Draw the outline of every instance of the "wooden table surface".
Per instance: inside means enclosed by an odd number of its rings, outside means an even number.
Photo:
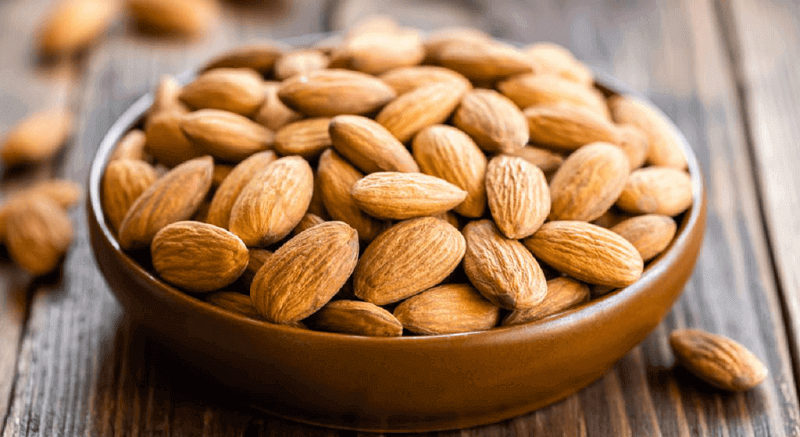
[[[367,13],[380,12],[395,16],[402,23],[429,29],[444,25],[472,25],[504,38],[522,42],[549,40],[565,45],[597,71],[612,74],[649,98],[674,120],[694,147],[705,173],[710,203],[706,241],[693,275],[677,305],[654,332],[595,383],[553,406],[497,424],[438,434],[447,435],[662,436],[685,435],[734,436],[800,436],[798,393],[800,356],[800,174],[790,166],[800,164],[800,9],[796,0],[575,0],[526,2],[522,0],[288,1],[248,2],[224,9],[223,19],[205,39],[186,43],[141,37],[120,22],[78,64],[40,67],[31,48],[36,26],[51,5],[51,0],[6,0],[0,3],[0,134],[28,112],[56,103],[67,103],[79,114],[76,135],[65,152],[55,163],[24,174],[3,174],[0,189],[4,197],[32,179],[55,175],[85,183],[90,161],[104,133],[133,100],[154,86],[160,74],[180,72],[202,63],[210,54],[258,37],[278,38],[345,28]],[[72,211],[77,236],[61,273],[36,280],[20,272],[5,258],[0,259],[0,436],[147,435],[163,436],[360,435],[304,425],[270,416],[187,377],[170,352],[129,325],[95,266],[89,246],[84,209]],[[743,343],[766,362],[771,375],[761,386],[743,395],[715,391],[674,366],[666,338],[671,329],[694,326],[726,335]]]

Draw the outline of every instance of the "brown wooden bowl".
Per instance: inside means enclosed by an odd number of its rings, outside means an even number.
[[[110,287],[130,317],[152,331],[178,355],[244,397],[246,401],[272,414],[306,423],[346,429],[395,432],[440,430],[467,427],[500,421],[549,405],[583,388],[602,375],[655,328],[679,296],[692,271],[702,243],[706,214],[705,189],[699,165],[683,135],[672,125],[687,156],[693,187],[693,207],[684,214],[673,243],[661,256],[649,264],[639,282],[558,315],[529,324],[466,334],[386,338],[374,338],[313,331],[261,322],[223,310],[164,283],[123,251],[106,223],[100,201],[100,181],[111,152],[122,136],[139,122],[152,101],[152,93],[139,99],[115,122],[103,140],[90,169],[87,203],[91,242],[98,265]],[[627,93],[613,78],[598,77],[598,83],[611,92]]]

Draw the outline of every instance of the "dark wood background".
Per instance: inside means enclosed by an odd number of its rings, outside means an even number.
[[[278,38],[345,28],[367,13],[388,13],[403,23],[429,29],[444,25],[472,25],[504,38],[522,42],[549,40],[565,45],[596,70],[613,75],[649,97],[673,119],[691,142],[705,171],[710,203],[706,242],[692,278],[674,309],[654,332],[600,380],[558,404],[499,424],[437,434],[480,436],[522,435],[565,436],[799,436],[798,381],[800,314],[800,175],[792,166],[800,164],[800,5],[794,0],[577,0],[528,2],[521,0],[290,1],[254,2],[225,7],[222,21],[206,38],[187,44],[138,36],[121,22],[77,64],[40,67],[31,49],[36,25],[51,5],[52,0],[6,0],[0,3],[0,134],[28,112],[50,104],[67,102],[79,115],[76,136],[58,162],[24,175],[4,175],[0,185],[4,197],[29,180],[55,174],[84,183],[92,156],[106,130],[134,99],[153,87],[161,73],[178,73],[202,63],[210,54],[258,37]],[[95,266],[88,242],[85,213],[80,207],[72,212],[77,237],[61,274],[34,280],[0,259],[0,435],[7,436],[143,435],[148,436],[293,436],[361,434],[302,425],[267,415],[189,376],[169,352],[128,324]],[[726,394],[710,388],[674,366],[667,342],[668,332],[678,327],[698,327],[730,336],[746,345],[767,363],[771,375],[760,387],[745,394]]]

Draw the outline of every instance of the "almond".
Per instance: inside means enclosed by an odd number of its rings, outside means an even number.
[[[190,2],[182,0],[127,0],[127,12],[136,24],[139,30],[155,34],[181,35],[192,37],[197,37],[205,33],[214,22],[219,14],[218,6],[215,0],[194,0]]]
[[[216,190],[232,171],[234,168],[234,166],[229,164],[215,164],[212,177],[212,190]]]
[[[440,65],[455,71],[474,81],[496,81],[517,74],[531,72],[533,67],[527,57],[513,46],[494,41],[482,41],[480,42],[463,42],[446,44],[436,53],[436,62]]]
[[[593,76],[590,70],[574,57],[572,53],[562,46],[548,42],[539,42],[531,45],[525,48],[524,52],[532,63],[534,73],[556,75],[568,80],[587,86],[593,85]]]
[[[564,160],[563,156],[554,152],[543,148],[532,146],[527,146],[508,153],[506,155],[520,157],[540,168],[545,173],[551,173],[558,169],[562,164]]]
[[[524,112],[528,122],[530,141],[560,149],[575,150],[587,144],[594,142],[606,142],[615,144],[619,143],[619,136],[615,127],[610,121],[587,108],[570,105],[543,105],[526,108]]]
[[[346,41],[339,56],[345,60],[348,66],[358,71],[370,74],[379,74],[395,68],[411,66],[421,63],[425,56],[424,48],[418,31],[410,28],[402,28],[392,31],[364,32],[360,34],[350,36]]]
[[[331,139],[329,133],[329,128],[330,118],[312,118],[298,121],[285,125],[275,134],[274,145],[276,151],[283,156],[290,155],[299,155],[307,159],[316,159],[324,150],[332,145]]]
[[[354,287],[356,296],[377,305],[383,305],[399,301],[419,293],[441,282],[456,268],[463,258],[466,247],[464,238],[458,230],[448,223],[440,219],[431,217],[424,217],[400,222],[383,232],[366,248],[354,274]]]
[[[180,123],[180,127],[183,132],[191,141],[211,155],[222,160],[232,162],[239,162],[253,154],[267,149],[273,144],[273,133],[266,128],[241,115],[225,111],[213,109],[202,109],[184,116]]]
[[[655,257],[666,249],[675,235],[677,226],[674,220],[670,217],[662,215],[648,214],[630,218],[619,223],[609,229],[617,233],[630,242],[637,249],[645,263]]]
[[[133,160],[116,160],[110,162],[104,172],[102,183],[102,203],[104,211],[113,231],[117,231],[129,208],[144,191],[158,179],[155,169],[149,164],[143,161]]]
[[[134,160],[143,160],[146,140],[145,133],[139,129],[133,129],[125,134],[121,140],[117,144],[109,160],[110,161],[125,159]]]
[[[308,163],[301,157],[293,156],[278,159],[267,166],[265,170],[257,173],[243,189],[231,209],[229,229],[243,240],[247,246],[264,246],[277,242],[289,234],[302,218],[310,202],[313,189],[313,173]]]
[[[247,295],[232,291],[218,291],[208,294],[205,298],[206,302],[218,307],[234,313],[240,315],[253,319],[263,320],[253,305],[249,295]]]
[[[468,89],[471,85],[468,79],[452,70],[441,67],[429,65],[422,65],[418,66],[404,67],[394,69],[381,74],[379,77],[382,81],[394,89],[398,96],[404,94],[422,86],[444,83],[457,83]]]
[[[279,80],[284,80],[297,75],[303,75],[308,73],[326,68],[328,66],[329,60],[325,54],[318,50],[298,50],[292,52],[286,53],[277,60],[275,64],[275,77]]]
[[[237,165],[219,186],[215,193],[210,205],[206,220],[209,223],[224,228],[228,230],[231,211],[234,204],[244,188],[257,174],[266,170],[267,166],[276,159],[275,153],[271,151],[265,151],[254,154]]]
[[[606,143],[593,143],[579,149],[567,158],[555,174],[550,184],[552,203],[549,219],[554,220],[572,220],[591,221],[599,217],[612,206],[622,192],[629,174],[629,163],[625,154],[619,147]]]
[[[415,334],[438,335],[487,330],[496,326],[499,319],[499,309],[484,298],[472,286],[465,284],[448,284],[432,288],[399,304],[394,311],[394,315],[404,328]]]
[[[317,225],[325,222],[325,220],[318,216],[312,213],[306,213],[297,225],[291,232],[292,236],[294,236],[300,233]]]
[[[39,30],[38,41],[39,52],[46,56],[71,56],[86,48],[109,28],[117,11],[116,3],[103,0],[68,0],[70,1],[59,2],[53,11],[47,16]]]
[[[543,172],[537,167],[521,158],[502,155],[498,155],[489,162],[486,173],[486,188],[488,203],[492,216],[498,227],[507,238],[514,239],[519,239],[532,235],[544,222],[550,212],[550,192]]]
[[[538,259],[563,273],[590,284],[606,285],[612,287],[622,287],[632,284],[641,276],[643,269],[643,261],[635,247],[621,236],[607,229],[589,223],[577,221],[553,221],[545,224],[533,235],[524,240],[524,244]]]
[[[34,113],[19,122],[11,129],[0,147],[0,159],[5,165],[10,167],[41,162],[53,158],[61,149],[72,133],[73,116],[64,108],[54,108]]]
[[[413,157],[417,161],[422,172],[445,180],[466,191],[467,195],[466,199],[455,207],[455,211],[462,215],[475,218],[483,215],[486,205],[486,193],[484,181],[487,162],[486,157],[470,137],[458,129],[444,125],[437,125],[423,129],[414,139],[412,147]]]
[[[742,345],[729,338],[695,329],[683,329],[674,331],[670,334],[670,345],[679,363],[696,376],[716,387],[731,391],[746,391],[760,384],[768,376],[768,370],[756,356]]]
[[[524,147],[528,140],[528,125],[524,115],[515,105],[512,101],[493,90],[483,89],[475,89],[465,94],[453,117],[454,125],[470,135],[483,150],[491,153],[498,152],[509,152]]]
[[[173,111],[181,113],[186,113],[190,110],[180,100],[181,86],[173,76],[169,75],[163,75],[160,79],[157,87],[154,93],[153,102],[148,111],[148,117],[152,117],[156,114],[163,112]]]
[[[203,73],[184,87],[180,92],[179,97],[182,102],[194,109],[217,109],[231,112],[246,116],[254,114],[261,106],[265,97],[263,89],[264,85],[262,77],[254,70],[243,68],[238,69],[220,68]]]
[[[529,323],[536,321],[554,314],[559,313],[588,301],[590,298],[590,291],[587,285],[568,277],[559,277],[547,281],[547,293],[544,299],[538,304],[529,308],[519,309],[512,312],[503,320],[503,326],[508,326]]]
[[[558,76],[550,75],[525,74],[509,78],[497,85],[498,90],[513,101],[521,108],[526,108],[537,105],[552,105],[567,104],[587,108],[606,119],[610,119],[609,112],[602,95],[598,90],[584,86]]]
[[[12,260],[30,274],[35,275],[42,275],[50,272],[55,269],[64,256],[73,239],[73,227],[65,211],[57,204],[46,196],[29,196],[11,205],[6,217],[6,246]]]
[[[631,215],[620,211],[614,207],[612,207],[599,217],[591,222],[592,223],[605,228],[610,229],[617,224],[623,221],[632,217]]]
[[[255,116],[255,121],[261,124],[274,132],[278,131],[282,127],[290,123],[301,119],[302,115],[287,107],[278,97],[278,91],[280,84],[276,82],[265,83],[264,90],[265,97],[261,107]]]
[[[271,73],[275,63],[282,55],[286,47],[281,43],[267,40],[235,48],[227,51],[217,56],[204,67],[202,71],[206,71],[219,68],[250,68],[264,75]]]
[[[426,60],[435,60],[440,50],[452,43],[466,45],[488,43],[492,43],[492,37],[488,34],[481,30],[469,27],[452,26],[448,26],[433,30],[428,35],[424,43],[426,54]]]
[[[251,298],[259,313],[268,321],[281,324],[296,322],[309,316],[325,305],[344,284],[355,268],[358,259],[359,249],[357,232],[344,223],[335,221],[321,224],[299,234],[287,242],[270,257],[269,261],[258,271],[251,285]]]
[[[181,221],[165,226],[155,235],[150,248],[153,266],[159,276],[166,281],[187,291],[200,293],[214,291],[233,283],[246,268],[249,257],[247,249],[243,242],[234,234],[217,226],[193,221]]]
[[[324,204],[324,208],[333,219],[345,222],[357,230],[361,241],[369,243],[386,227],[386,223],[370,216],[363,212],[356,204],[350,193],[353,185],[364,176],[332,150],[328,149],[321,156],[319,161],[317,178],[320,195]]]
[[[181,163],[202,155],[202,151],[186,137],[180,127],[184,113],[175,111],[163,111],[155,114],[148,119],[145,129],[146,142],[145,146],[146,152],[152,156],[160,163],[168,167],[173,167]]]
[[[670,167],[647,167],[633,171],[627,180],[616,204],[620,208],[628,212],[639,214],[647,214],[652,213],[670,216],[675,216],[687,210],[693,204],[691,177],[685,171]]]
[[[546,282],[543,272],[531,253],[518,241],[505,238],[489,219],[469,223],[463,230],[467,247],[463,262],[464,270],[472,283],[484,297],[497,306],[508,309],[529,308],[541,302],[547,291]]]
[[[616,96],[609,99],[609,105],[615,122],[632,124],[637,127],[646,135],[649,145],[647,162],[653,165],[674,167],[680,169],[686,169],[687,163],[685,155],[672,126],[664,117],[647,103],[635,98],[627,96]]]
[[[8,215],[14,205],[20,201],[26,201],[38,196],[42,196],[47,198],[63,209],[69,208],[75,205],[81,197],[82,189],[79,185],[71,181],[59,179],[52,179],[38,182],[29,187],[21,190],[14,194],[11,198],[0,205],[0,242],[5,241],[7,228],[7,221]]]
[[[648,139],[642,131],[635,126],[630,124],[617,125],[617,131],[619,136],[619,140],[618,144],[626,155],[629,161],[631,171],[641,167],[646,161],[649,149]]]
[[[269,259],[272,255],[274,253],[266,249],[254,248],[248,248],[249,257],[248,262],[246,267],[240,278],[243,283],[248,287],[248,292],[253,279],[258,271]]]
[[[335,332],[365,336],[390,337],[402,335],[403,326],[391,313],[384,309],[371,303],[352,300],[337,300],[329,303],[310,317],[308,321],[311,326],[324,331]]]
[[[126,250],[143,248],[148,246],[157,232],[164,227],[172,223],[188,219],[193,215],[205,197],[210,188],[213,171],[213,159],[209,156],[193,159],[177,166],[146,189],[134,202],[128,210],[119,227],[118,238],[120,246]]]
[[[408,150],[385,128],[373,120],[361,116],[347,115],[342,115],[332,118],[329,127],[329,133],[335,150],[358,168],[366,173],[382,171],[419,172],[419,168]]]
[[[459,104],[462,96],[470,87],[462,83],[453,81],[449,82],[422,86],[393,100],[382,109],[375,119],[378,123],[382,125],[401,142],[406,142],[422,129],[437,124],[444,123]]]
[[[351,188],[351,194],[356,203],[361,209],[374,217],[382,219],[402,220],[410,218],[434,215],[446,212],[462,202],[466,198],[467,192],[440,178],[419,173],[381,172],[375,172],[357,181]]]
[[[328,69],[315,71],[303,76],[296,76],[286,80],[281,84],[278,93],[281,100],[292,109],[310,116],[333,116],[341,114],[364,114],[376,111],[382,107],[396,96],[394,90],[377,78],[363,73],[338,69]]]

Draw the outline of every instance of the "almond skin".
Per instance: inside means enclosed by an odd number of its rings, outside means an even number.
[[[239,162],[255,153],[268,149],[273,144],[273,135],[271,131],[259,124],[243,116],[230,112],[213,109],[202,109],[184,116],[180,123],[180,128],[187,137],[200,148],[218,159],[231,162]]]
[[[433,30],[427,34],[427,38],[424,43],[426,52],[426,61],[435,61],[438,54],[444,47],[452,43],[467,45],[473,44],[488,43],[492,43],[492,37],[488,34],[478,29],[470,27],[454,26],[446,26]]]
[[[154,237],[150,248],[153,265],[156,271],[164,280],[189,292],[203,293],[217,290],[234,282],[246,268],[249,257],[247,249],[243,242],[234,234],[217,226],[193,221],[182,221],[165,226]]]
[[[746,391],[760,384],[768,376],[768,370],[756,356],[742,345],[729,338],[695,329],[683,329],[674,331],[670,334],[670,345],[679,363],[696,376],[716,387],[730,391]]]
[[[304,319],[324,306],[344,284],[355,268],[358,259],[359,249],[357,232],[344,223],[335,221],[321,224],[299,234],[287,242],[270,257],[269,261],[258,272],[252,282],[250,293],[255,307],[264,318],[273,323],[286,324]]]
[[[675,235],[677,227],[675,221],[670,217],[662,215],[651,214],[647,214],[630,218],[619,223],[610,228],[612,231],[617,233],[633,244],[645,262],[654,258],[666,249]]]
[[[229,229],[243,240],[247,246],[264,246],[277,242],[290,233],[302,218],[309,205],[313,189],[313,173],[307,161],[300,157],[293,156],[278,159],[267,166],[265,170],[256,174],[240,193],[231,210],[229,225]]]
[[[605,118],[584,107],[569,105],[550,105],[546,106],[533,106],[525,109],[524,113],[528,122],[530,141],[560,149],[575,150],[587,144],[595,142],[606,142],[615,144],[619,143],[619,135],[614,125]]]
[[[571,52],[562,46],[549,42],[539,42],[526,47],[523,51],[532,63],[534,73],[542,75],[546,74],[559,76],[570,81],[587,86],[591,86],[593,82],[593,77],[591,71],[573,56]]]
[[[551,75],[525,74],[512,77],[498,84],[497,88],[502,94],[509,98],[521,108],[526,108],[536,105],[552,105],[567,104],[587,108],[606,119],[610,119],[609,111],[601,93],[595,89],[586,87],[558,76]]]
[[[158,179],[155,169],[149,164],[143,161],[133,160],[116,160],[110,162],[106,168],[102,182],[102,202],[104,211],[113,231],[117,231],[129,208],[139,196],[143,192]]]
[[[279,80],[284,80],[297,75],[301,75],[326,68],[329,63],[329,59],[323,52],[316,50],[299,50],[288,53],[286,53],[277,60],[275,66],[275,77]]]
[[[59,179],[42,180],[34,184],[13,194],[11,197],[0,206],[0,242],[4,242],[6,238],[7,224],[7,220],[9,213],[19,201],[26,201],[37,196],[43,196],[47,198],[63,209],[69,208],[75,205],[81,198],[82,188],[77,184],[71,181]]]
[[[486,191],[484,182],[487,163],[485,155],[470,137],[458,129],[444,125],[436,125],[423,129],[414,139],[412,145],[413,158],[417,161],[422,172],[445,180],[466,191],[467,195],[464,201],[455,207],[455,211],[464,216],[476,218],[483,216],[486,205]]]
[[[294,236],[300,233],[317,225],[325,222],[325,220],[318,216],[312,213],[306,213],[297,225],[291,232],[292,236]]]
[[[395,68],[417,65],[425,58],[425,52],[418,30],[407,28],[399,28],[392,31],[372,31],[350,36],[343,45],[339,60],[355,70],[370,74],[380,74]]]
[[[180,126],[185,112],[173,111],[162,111],[154,114],[148,118],[145,130],[146,141],[145,146],[145,151],[160,163],[168,167],[174,167],[186,161],[203,155],[202,150],[186,137]]]
[[[332,118],[329,127],[329,133],[335,150],[355,166],[367,174],[380,171],[419,172],[419,167],[403,144],[399,141],[385,128],[378,123],[365,117],[349,115],[342,115]]]
[[[290,123],[301,119],[302,115],[287,107],[278,97],[279,82],[269,82],[264,85],[264,101],[255,116],[255,121],[271,130],[271,131],[276,132],[284,126]]]
[[[646,136],[640,129],[633,125],[629,124],[623,124],[617,126],[619,138],[618,144],[626,155],[629,161],[631,170],[632,171],[643,166],[647,158],[649,147],[648,140]]]
[[[549,219],[554,220],[572,220],[591,221],[599,217],[612,206],[622,192],[629,174],[629,163],[625,154],[619,147],[606,143],[594,143],[582,147],[567,158],[552,178],[550,185],[552,204]]]
[[[202,71],[206,71],[219,68],[250,68],[264,75],[271,73],[275,62],[281,57],[285,50],[286,46],[282,43],[274,41],[262,41],[260,42],[251,44],[229,50],[217,56],[204,67]]]
[[[559,277],[547,281],[547,293],[544,299],[538,304],[530,308],[519,309],[512,312],[503,320],[503,326],[509,326],[530,323],[561,312],[573,307],[590,299],[590,290],[587,285],[568,277]]]
[[[246,267],[240,278],[240,279],[247,287],[248,291],[253,279],[258,271],[269,259],[272,256],[273,252],[265,249],[255,248],[248,248],[249,257],[248,262]]]
[[[519,239],[532,235],[544,222],[550,212],[551,197],[549,188],[543,172],[534,165],[521,158],[502,155],[498,155],[489,162],[486,173],[486,189],[488,202],[492,217],[503,234],[510,239]]]
[[[499,319],[499,309],[479,294],[472,286],[465,284],[448,284],[432,288],[399,304],[394,311],[394,315],[407,330],[415,334],[434,335],[439,335],[488,330],[496,326]]]
[[[620,208],[628,212],[639,214],[647,214],[652,213],[670,216],[675,216],[687,210],[693,204],[691,177],[685,171],[670,167],[653,167],[639,169],[631,173],[627,180],[616,204]]]
[[[463,94],[470,88],[459,82],[449,82],[422,86],[393,100],[382,109],[375,119],[378,123],[382,125],[400,141],[404,143],[408,141],[418,132],[426,127],[445,122],[458,105]]]
[[[547,149],[533,146],[526,146],[522,148],[506,154],[522,158],[540,168],[544,173],[549,174],[558,169],[562,164],[564,160],[563,156]]]
[[[71,56],[86,48],[105,32],[111,24],[118,9],[115,3],[102,0],[71,0],[58,3],[44,21],[38,35],[38,44],[39,52],[46,56]]]
[[[170,112],[189,113],[189,108],[181,102],[179,97],[181,92],[182,87],[174,77],[170,75],[162,75],[154,93],[153,102],[148,111],[148,118],[163,112]]]
[[[365,250],[354,275],[354,289],[357,297],[377,305],[383,305],[399,301],[419,293],[441,282],[456,268],[463,258],[466,247],[464,238],[458,230],[443,220],[432,217],[424,217],[400,222],[380,234]]]
[[[234,69],[220,68],[203,73],[190,83],[183,87],[179,95],[180,100],[193,109],[217,109],[231,112],[246,116],[254,114],[259,108],[263,102],[265,97],[263,90],[263,79],[256,71],[249,69]]]
[[[484,151],[492,153],[510,152],[524,147],[528,140],[528,125],[524,115],[515,105],[512,101],[493,90],[483,89],[475,89],[465,94],[453,117],[454,125],[472,137],[475,141]]]
[[[652,165],[673,167],[679,169],[687,169],[687,164],[685,155],[670,124],[658,113],[646,103],[638,99],[626,96],[616,96],[609,99],[608,103],[615,122],[632,124],[637,127],[646,135],[649,145],[647,162]]]
[[[127,13],[134,21],[141,31],[158,35],[177,35],[191,37],[198,37],[204,34],[214,22],[219,14],[218,6],[215,0],[195,0],[188,2],[181,0],[127,0]]]
[[[533,235],[524,240],[524,244],[538,259],[563,273],[590,284],[605,285],[612,287],[622,287],[632,284],[641,276],[643,269],[643,261],[635,247],[621,236],[607,229],[589,223],[577,221],[553,221],[545,224]]]
[[[436,55],[436,62],[440,65],[455,71],[474,81],[494,81],[518,74],[532,71],[532,66],[524,54],[514,47],[509,45],[493,41],[488,42],[454,43],[444,45]]]
[[[402,95],[415,89],[424,86],[441,83],[449,83],[456,82],[468,89],[472,86],[468,79],[452,70],[441,67],[429,65],[422,65],[418,66],[404,67],[391,70],[378,76],[382,81],[394,89],[398,96]]]
[[[329,303],[310,317],[307,323],[315,328],[325,331],[365,336],[392,337],[402,335],[403,326],[390,312],[378,306],[367,302],[351,300],[337,300]]]
[[[297,121],[283,126],[275,135],[274,146],[275,150],[282,156],[293,155],[299,155],[307,159],[316,159],[324,150],[332,145],[331,139],[328,131],[330,118],[321,117],[323,118],[313,118]]]
[[[62,108],[54,108],[35,113],[20,121],[9,132],[0,146],[0,159],[7,166],[11,167],[42,162],[53,158],[61,149],[72,133],[73,116],[68,111]]]
[[[508,309],[528,308],[538,304],[544,299],[547,289],[544,274],[531,253],[518,241],[505,238],[489,219],[469,223],[463,230],[467,246],[463,262],[464,270],[472,283],[484,297],[497,306]]]
[[[400,220],[444,213],[462,202],[466,198],[467,192],[440,178],[419,173],[381,172],[375,172],[357,181],[351,188],[351,194],[356,203],[361,209],[374,217],[382,219]]]
[[[193,159],[177,166],[148,187],[136,200],[128,210],[119,227],[118,237],[120,246],[126,250],[143,248],[149,246],[153,238],[158,231],[169,224],[189,219],[195,212],[205,197],[210,188],[213,172],[213,159],[209,156]]]
[[[254,177],[257,174],[265,170],[269,164],[276,160],[276,156],[274,152],[270,151],[265,151],[254,154],[237,165],[222,182],[217,189],[212,199],[206,219],[208,223],[227,229],[229,225],[231,211],[234,204],[244,188]]]
[[[139,129],[133,129],[125,134],[121,140],[117,144],[109,160],[110,161],[123,159],[136,160],[143,160],[146,140],[146,137],[143,131]]]
[[[213,305],[242,316],[258,320],[263,320],[253,305],[249,295],[242,294],[234,291],[218,291],[209,294],[205,297],[205,301]]]
[[[341,114],[366,114],[377,110],[397,96],[394,90],[377,78],[363,73],[338,69],[329,69],[312,72],[306,75],[293,77],[283,82],[279,88],[278,95],[283,102],[289,107],[308,116],[333,116]]]
[[[5,243],[12,260],[30,274],[35,275],[43,275],[54,270],[63,258],[73,239],[73,227],[65,211],[57,204],[46,196],[30,196],[13,203],[7,214],[5,224],[6,232]]]

